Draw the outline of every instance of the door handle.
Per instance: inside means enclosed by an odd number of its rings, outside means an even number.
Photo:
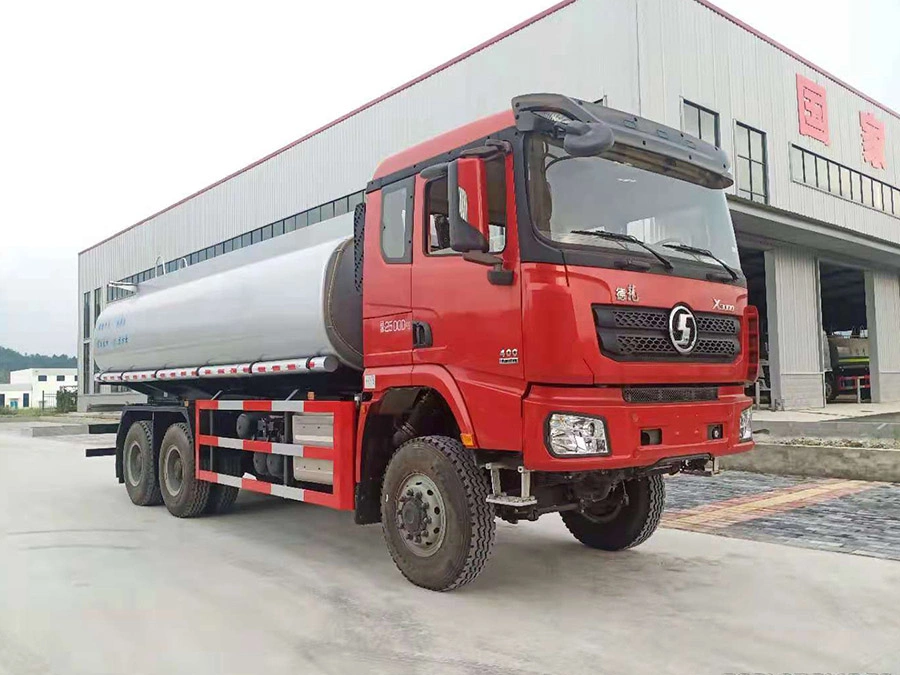
[[[413,321],[412,323],[413,339],[413,348],[422,348],[431,347],[433,344],[433,339],[431,326],[427,322]]]

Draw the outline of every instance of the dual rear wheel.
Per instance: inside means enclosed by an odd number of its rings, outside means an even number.
[[[126,489],[133,503],[142,507],[164,503],[171,514],[183,518],[195,517],[205,513],[223,513],[232,507],[240,491],[237,487],[210,483],[196,479],[195,457],[191,433],[187,423],[172,424],[166,431],[160,444],[158,455],[154,456],[152,445],[152,429],[150,421],[139,421],[132,424],[126,437],[123,455],[123,467]],[[229,475],[241,475],[240,457],[233,454],[224,454],[218,471]]]

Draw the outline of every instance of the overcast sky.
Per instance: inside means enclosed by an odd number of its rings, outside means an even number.
[[[77,252],[237,169],[550,6],[551,0],[454,0],[450,5],[409,0],[301,2],[202,2],[159,0],[152,2],[66,2],[6,2],[0,9],[0,345],[24,351],[75,353],[77,342]],[[718,5],[895,110],[900,110],[900,1],[888,0],[718,0]]]

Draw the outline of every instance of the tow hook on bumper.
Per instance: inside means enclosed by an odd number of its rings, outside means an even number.
[[[705,476],[713,476],[719,474],[721,470],[718,457],[713,457],[705,461],[701,460],[695,460],[688,462],[682,472],[686,474]]]
[[[492,488],[491,493],[486,499],[487,503],[503,506],[508,506],[516,508],[533,506],[537,505],[537,499],[531,493],[531,471],[526,469],[522,465],[509,462],[500,461],[485,463],[485,468],[490,471]],[[520,476],[520,496],[508,495],[502,491],[500,476],[500,470],[508,470],[517,471]]]

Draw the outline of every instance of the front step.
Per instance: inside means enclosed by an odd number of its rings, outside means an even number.
[[[487,463],[484,467],[490,471],[491,477],[492,492],[486,499],[487,503],[516,508],[528,507],[537,505],[537,499],[531,493],[531,471],[518,464],[503,461]],[[508,495],[502,491],[500,476],[500,469],[517,471],[520,475],[520,496]]]

